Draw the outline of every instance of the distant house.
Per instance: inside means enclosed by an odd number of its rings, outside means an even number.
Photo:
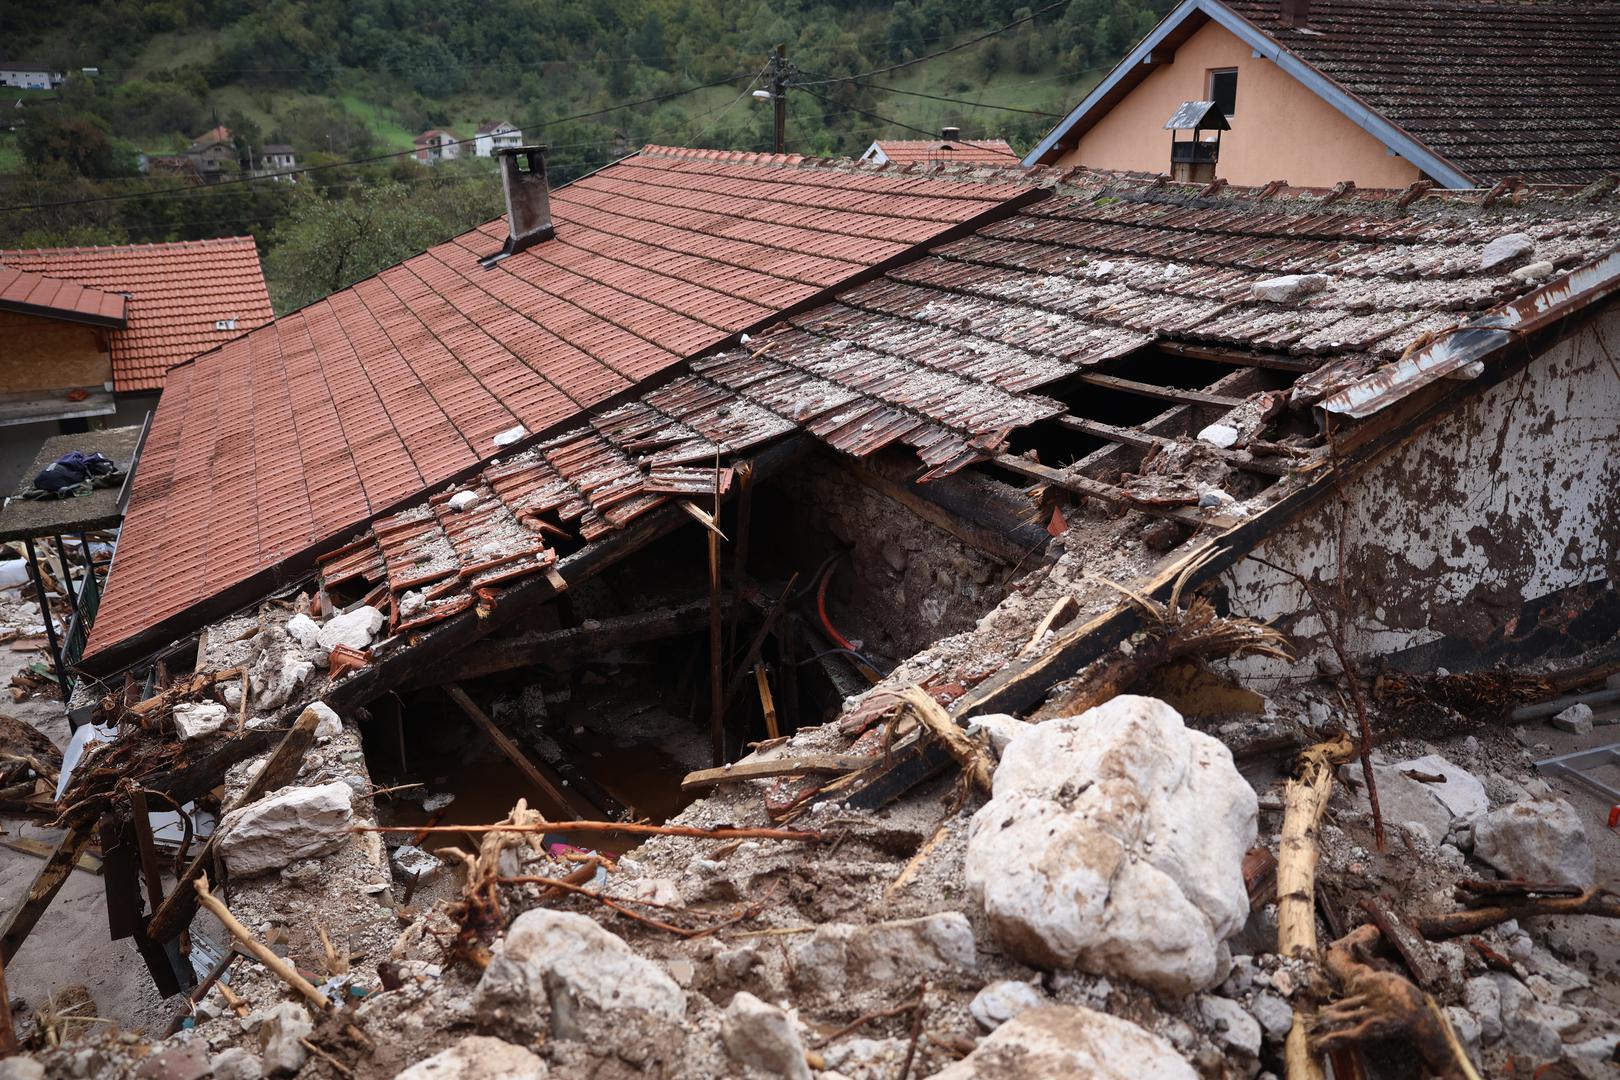
[[[1443,0],[1422,4],[1390,0],[1183,0],[1023,160],[1027,164],[1212,176],[1237,186],[1280,180],[1299,186],[1327,187],[1346,179],[1361,187],[1402,187],[1423,179],[1447,188],[1487,186],[1514,178],[1532,183],[1583,184],[1620,169],[1620,144],[1610,124],[1620,105],[1620,8],[1581,0],[1504,3],[1499,0]],[[1210,126],[1191,145],[1166,127],[1189,106],[1212,103],[1225,119],[1217,153]]]
[[[205,179],[215,179],[228,172],[235,171],[239,165],[233,135],[226,126],[220,125],[197,137],[185,153],[193,161],[196,173]]]
[[[0,352],[7,360],[0,368],[0,489],[9,492],[46,437],[95,427],[138,424],[155,405],[169,368],[270,320],[272,312],[254,241],[249,236],[214,240],[107,247],[0,250]]]
[[[292,146],[284,144],[265,144],[258,157],[258,168],[265,172],[276,173],[287,172],[297,168],[296,155]]]
[[[474,139],[474,149],[477,157],[490,157],[497,149],[512,148],[523,145],[522,131],[506,120],[494,122],[485,122],[476,129]]]
[[[458,159],[464,140],[454,132],[440,129],[430,129],[417,136],[414,141],[416,159],[426,164],[434,164],[444,161]]]
[[[47,65],[21,61],[0,61],[0,85],[24,89],[56,89],[65,82],[67,72]]]
[[[891,163],[899,165],[942,162],[1015,166],[1019,163],[1019,156],[1004,139],[962,139],[959,128],[948,127],[941,129],[941,138],[930,140],[878,140],[873,142],[859,160],[880,164]]]

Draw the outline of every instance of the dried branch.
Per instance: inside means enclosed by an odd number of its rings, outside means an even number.
[[[685,938],[694,939],[711,935],[742,920],[756,916],[775,892],[775,886],[762,899],[739,909],[731,915],[713,925],[699,928],[686,928],[641,914],[625,906],[632,903],[650,907],[674,910],[670,905],[628,898],[612,898],[594,890],[587,889],[566,879],[540,876],[518,876],[497,879],[502,885],[527,884],[543,885],[550,890],[577,895],[593,900],[610,909],[641,924]]]
[[[1402,976],[1374,968],[1362,960],[1359,953],[1381,937],[1378,927],[1369,924],[1358,928],[1330,946],[1323,961],[1347,995],[1319,1011],[1313,1045],[1323,1051],[1348,1047],[1373,1039],[1402,1036],[1410,1040],[1432,1074],[1445,1080],[1481,1080],[1435,1001]]]
[[[587,821],[570,821],[542,822],[535,824],[519,824],[467,825],[431,827],[401,826],[352,826],[347,832],[412,833],[421,835],[451,833],[459,834],[514,833],[624,833],[634,835],[664,835],[714,839],[770,839],[815,842],[825,839],[824,834],[815,831],[721,826],[706,828],[621,822]]]
[[[307,999],[319,1013],[329,1008],[331,1004],[324,994],[306,980],[284,959],[258,940],[230,911],[228,907],[211,893],[206,875],[197,877],[195,885],[199,903],[213,914],[230,933],[270,971]]]
[[[1475,933],[1507,921],[1543,915],[1593,915],[1601,917],[1620,919],[1620,893],[1604,887],[1596,887],[1572,896],[1528,896],[1524,898],[1416,920],[1416,929],[1427,938],[1446,938]]]

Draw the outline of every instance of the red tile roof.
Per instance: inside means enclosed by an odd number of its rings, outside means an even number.
[[[110,334],[115,389],[122,392],[162,389],[168,369],[270,320],[273,314],[254,242],[249,236],[223,239],[110,247],[0,250],[0,265],[76,282],[99,290],[127,294],[126,327]]]
[[[881,150],[889,162],[899,165],[919,163],[956,163],[1016,166],[1020,163],[1020,157],[1005,139],[947,140],[877,140],[874,145]]]
[[[1620,111],[1620,5],[1610,0],[1337,0],[1312,0],[1304,30],[1283,26],[1280,0],[1226,0],[1228,7],[1483,186],[1513,175],[1533,183],[1585,183],[1620,168],[1620,141],[1614,126]]]
[[[126,299],[121,295],[85,287],[76,283],[35,273],[0,266],[0,308],[27,314],[33,314],[115,328],[125,326]]]
[[[111,579],[86,654],[93,659],[170,619],[234,601],[223,593],[314,549],[494,456],[496,435],[520,425],[527,433],[551,432],[701,353],[1026,193],[1026,187],[968,177],[920,176],[815,162],[800,157],[652,148],[551,193],[557,236],[485,269],[477,261],[502,247],[505,222],[489,222],[172,371],[143,456]]]

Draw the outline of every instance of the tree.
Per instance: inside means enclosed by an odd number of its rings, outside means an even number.
[[[29,108],[19,138],[19,148],[25,160],[38,167],[58,162],[76,175],[91,178],[105,178],[134,175],[136,171],[132,154],[113,143],[107,123],[92,114],[51,107]]]
[[[277,310],[284,313],[306,305],[404,259],[498,214],[500,199],[497,185],[481,176],[474,179],[447,166],[439,166],[447,175],[412,185],[389,181],[341,199],[326,199],[313,192],[305,194],[272,236],[273,245],[266,266]]]

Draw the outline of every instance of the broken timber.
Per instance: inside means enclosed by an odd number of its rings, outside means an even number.
[[[706,599],[655,610],[589,621],[579,626],[502,638],[488,638],[468,647],[451,660],[432,666],[403,684],[410,688],[419,688],[472,679],[542,664],[563,671],[570,663],[628,645],[643,644],[698,632],[707,625],[709,603]]]
[[[582,797],[546,772],[529,758],[515,742],[454,682],[444,685],[445,692],[456,704],[550,800],[574,813],[585,811],[590,816],[595,816],[599,811]]]
[[[839,775],[865,768],[873,764],[873,758],[853,755],[816,754],[798,757],[734,763],[715,768],[690,772],[682,781],[681,788],[683,792],[701,790],[730,782],[802,775]]]
[[[9,965],[21,945],[71,873],[78,858],[91,841],[94,828],[89,821],[73,824],[59,841],[56,848],[40,869],[22,901],[9,917],[0,938],[0,965]]]
[[[1056,469],[1010,454],[1002,453],[993,458],[996,464],[1008,470],[1075,494],[1093,498],[1155,516],[1167,518],[1196,529],[1215,522],[1193,511],[1181,508],[1160,506],[1139,502],[1122,489],[1069,471]]]

